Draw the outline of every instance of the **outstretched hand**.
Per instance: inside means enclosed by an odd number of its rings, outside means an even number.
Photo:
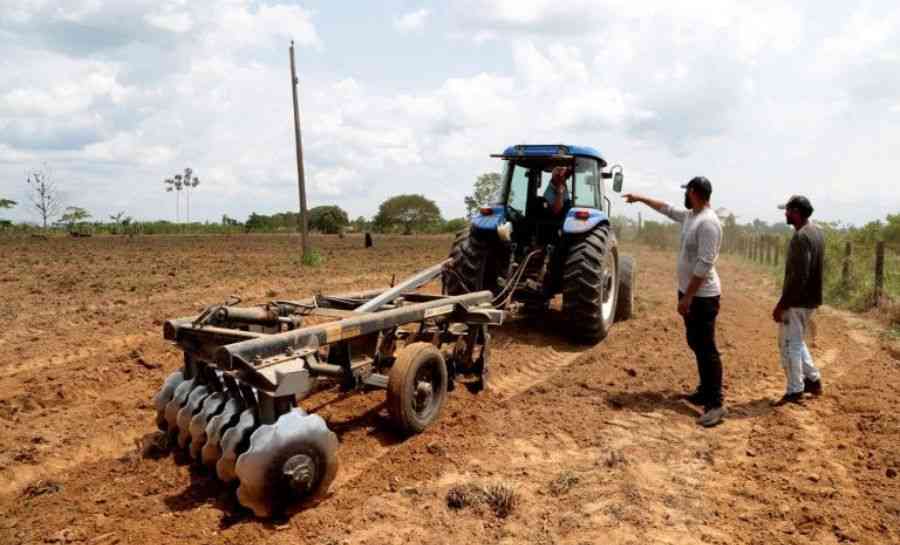
[[[627,203],[631,204],[639,201],[640,197],[634,194],[628,193],[624,194],[623,193],[623,197]]]

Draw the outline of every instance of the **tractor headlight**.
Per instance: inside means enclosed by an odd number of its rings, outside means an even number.
[[[511,222],[504,222],[499,224],[497,228],[497,233],[499,238],[504,241],[510,241],[513,228]]]

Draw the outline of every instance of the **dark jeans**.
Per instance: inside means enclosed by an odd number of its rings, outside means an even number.
[[[715,337],[715,326],[720,304],[720,297],[699,297],[695,296],[692,301],[688,315],[684,317],[688,345],[695,354],[698,368],[700,382],[699,389],[705,401],[705,405],[709,408],[721,406],[723,401],[722,390],[722,366],[719,352],[716,346]],[[679,292],[679,300],[683,295]]]

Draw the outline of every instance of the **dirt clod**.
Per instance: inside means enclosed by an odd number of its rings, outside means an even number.
[[[47,494],[52,494],[58,492],[62,489],[62,485],[54,481],[48,480],[38,480],[33,483],[28,485],[23,492],[23,496],[31,498],[41,496]]]

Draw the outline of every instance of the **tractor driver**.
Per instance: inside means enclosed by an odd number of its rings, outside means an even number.
[[[571,207],[571,198],[565,181],[571,176],[573,171],[572,167],[559,166],[552,169],[550,182],[545,189],[543,196],[551,212],[553,217],[557,217],[565,210]]]

